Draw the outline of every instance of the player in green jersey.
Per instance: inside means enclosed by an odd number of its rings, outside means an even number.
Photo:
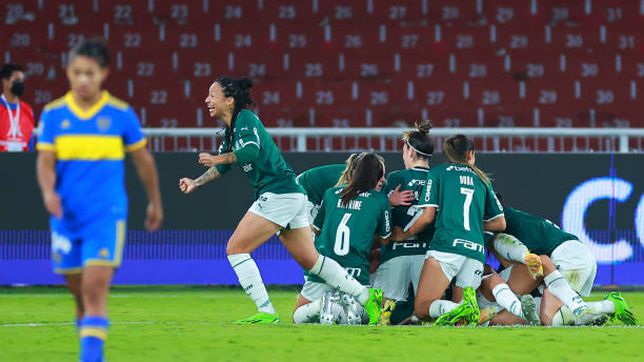
[[[274,323],[279,321],[279,317],[273,307],[263,282],[258,268],[250,253],[279,231],[282,242],[297,262],[312,275],[317,275],[338,289],[356,298],[367,310],[370,321],[378,321],[380,313],[380,298],[381,292],[365,287],[352,277],[335,261],[319,254],[314,247],[306,211],[306,197],[303,190],[296,182],[294,173],[260,120],[249,108],[253,103],[250,93],[252,82],[248,79],[236,79],[228,77],[220,77],[211,84],[205,101],[211,117],[222,119],[226,123],[225,136],[218,155],[200,153],[198,162],[208,167],[207,171],[197,179],[183,178],[179,180],[179,187],[185,193],[191,193],[198,187],[218,178],[230,169],[233,164],[238,164],[249,179],[255,191],[256,200],[242,219],[227,244],[227,257],[247,294],[256,304],[259,313],[237,322],[241,324]]]
[[[506,279],[513,289],[520,291],[530,291],[542,283],[546,286],[540,310],[542,322],[547,325],[557,325],[565,323],[566,316],[573,316],[569,320],[577,324],[595,323],[602,318],[599,314],[608,314],[626,324],[635,324],[636,318],[619,292],[610,293],[603,302],[584,302],[580,296],[586,297],[590,295],[597,268],[595,259],[591,251],[574,235],[565,232],[549,220],[508,206],[506,210],[507,229],[503,232],[491,237],[488,243],[503,263],[515,262],[501,273]],[[520,263],[529,251],[541,255],[544,273],[543,278],[532,278]]]
[[[369,285],[369,257],[374,241],[374,235],[381,240],[387,239],[391,233],[391,224],[390,209],[387,197],[374,189],[384,181],[384,165],[375,154],[361,154],[356,160],[355,169],[351,178],[346,185],[331,188],[325,192],[320,210],[315,219],[314,227],[317,231],[316,246],[321,254],[336,261],[363,285]],[[337,288],[314,275],[308,275],[299,297],[293,318],[296,323],[308,323],[317,321],[318,315],[321,321],[336,321],[342,315],[329,310],[325,312],[323,296],[328,292],[334,292]],[[340,311],[347,308],[347,305],[336,309]]]
[[[344,164],[335,164],[319,166],[305,171],[300,174],[296,177],[296,182],[303,188],[306,193],[307,199],[307,211],[311,225],[313,223],[320,207],[324,193],[330,188],[334,186],[338,186],[345,183],[353,171],[358,153],[353,153],[347,159]]]
[[[452,325],[462,320],[469,324],[479,324],[479,311],[474,290],[480,286],[485,258],[483,250],[483,229],[493,231],[501,231],[505,229],[505,221],[501,204],[497,200],[489,179],[475,164],[476,156],[473,141],[463,135],[456,135],[449,138],[444,142],[443,151],[450,163],[432,167],[430,171],[418,206],[426,208],[419,218],[405,233],[394,233],[393,239],[402,240],[417,234],[435,220],[435,230],[421,275],[415,305],[415,314],[421,319],[426,317],[437,318],[436,323],[442,325]],[[440,299],[453,278],[457,287],[463,288],[463,302],[459,304],[449,301]]]
[[[346,184],[350,178],[355,167],[355,161],[359,155],[358,153],[352,153],[344,164],[335,164],[320,166],[304,171],[296,177],[296,181],[305,190],[307,197],[307,208],[311,224],[313,224],[321,203],[324,194],[326,190],[332,187]],[[392,206],[403,205],[407,205],[414,197],[411,191],[401,191],[397,188],[389,193],[389,201]]]
[[[384,301],[381,322],[382,326],[390,324],[390,317],[397,303],[408,299],[408,286],[412,283],[414,296],[418,288],[418,283],[429,243],[433,235],[433,224],[418,234],[404,240],[393,240],[381,247],[379,255],[380,261],[374,282],[374,286],[383,290]],[[434,150],[434,139],[430,136],[431,122],[424,123],[416,122],[416,130],[404,132],[402,139],[404,143],[402,153],[405,170],[391,172],[387,177],[385,191],[388,195],[396,191],[407,191],[413,193],[413,199],[409,202],[392,209],[392,226],[406,231],[422,213],[422,209],[417,206],[422,189],[426,182],[429,169],[429,162]]]

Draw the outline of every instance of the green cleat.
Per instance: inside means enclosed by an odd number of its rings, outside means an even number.
[[[470,304],[463,303],[451,311],[442,315],[436,320],[435,325],[438,326],[453,326],[460,321],[465,321],[469,324],[469,316],[473,314]]]
[[[234,324],[240,325],[259,324],[274,324],[279,322],[281,320],[277,314],[271,314],[264,312],[259,312],[251,316],[234,322]]]
[[[378,325],[380,320],[381,312],[381,306],[383,298],[383,293],[381,289],[375,288],[369,288],[369,297],[367,301],[363,305],[368,316],[369,320],[369,325]]]
[[[615,306],[615,312],[613,318],[619,320],[626,325],[631,325],[629,326],[637,325],[638,323],[637,319],[630,308],[628,304],[625,300],[623,295],[618,291],[608,293],[605,299],[611,301]]]
[[[479,322],[480,316],[480,309],[479,309],[475,290],[471,287],[465,287],[463,293],[463,304],[469,305],[470,313],[466,317],[466,321],[469,326],[477,326]]]

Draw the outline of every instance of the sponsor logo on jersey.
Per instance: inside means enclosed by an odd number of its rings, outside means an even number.
[[[413,249],[426,248],[428,244],[424,243],[404,242],[393,242],[392,245],[392,250],[405,249]]]
[[[253,165],[249,163],[242,165],[242,167],[243,171],[247,173],[253,170]]]
[[[425,202],[429,202],[430,198],[433,181],[434,180],[427,180],[426,192],[425,193],[424,200]]]
[[[454,239],[452,245],[454,247],[462,247],[469,250],[477,252],[484,253],[484,250],[483,245],[470,241],[462,239]]]
[[[451,165],[446,168],[446,171],[450,171],[467,172],[474,173],[472,169],[471,168],[467,166]]]
[[[416,186],[418,185],[423,186],[426,184],[426,180],[416,179],[411,179],[413,180],[409,181],[407,185],[410,187]]]

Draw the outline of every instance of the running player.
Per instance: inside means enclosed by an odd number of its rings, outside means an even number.
[[[390,317],[398,301],[407,301],[408,286],[412,283],[415,296],[417,290],[425,255],[434,232],[433,223],[416,235],[404,240],[392,240],[380,248],[380,262],[375,279],[374,286],[383,290],[384,302],[381,324],[386,325],[390,324]],[[393,227],[407,230],[422,213],[422,209],[417,207],[419,196],[426,182],[429,170],[429,162],[434,150],[434,140],[429,134],[431,123],[424,123],[416,122],[416,130],[405,132],[402,138],[404,142],[402,154],[405,170],[391,172],[387,177],[386,190],[388,194],[398,190],[412,192],[413,200],[408,204],[392,208],[392,217]]]
[[[374,242],[374,235],[381,240],[387,239],[391,233],[390,207],[386,196],[374,189],[384,181],[384,165],[375,154],[361,154],[356,160],[355,170],[347,184],[329,189],[325,192],[321,208],[314,222],[314,227],[319,233],[316,239],[316,246],[320,254],[336,261],[363,285],[369,285],[369,255]],[[319,314],[323,304],[322,298],[326,292],[333,292],[337,288],[314,275],[309,275],[298,298],[293,319],[297,323],[313,322]]]
[[[256,195],[256,200],[242,219],[227,244],[227,255],[242,287],[258,308],[258,313],[239,321],[240,324],[267,323],[277,323],[279,318],[270,300],[257,266],[250,253],[281,229],[280,238],[285,246],[301,266],[312,274],[319,276],[334,287],[356,298],[366,308],[371,323],[377,323],[380,316],[381,291],[367,288],[354,279],[335,261],[317,253],[313,244],[308,216],[306,212],[306,197],[303,190],[295,181],[295,174],[287,163],[257,115],[248,109],[253,103],[250,93],[252,82],[246,78],[240,79],[221,77],[214,81],[210,87],[205,102],[212,117],[222,119],[226,125],[224,139],[217,155],[199,153],[199,163],[208,167],[207,171],[197,179],[183,178],[179,180],[179,188],[185,193],[191,193],[198,187],[218,178],[229,170],[233,164],[238,164],[250,180]]]
[[[543,295],[552,294],[572,311],[577,323],[582,323],[589,318],[578,318],[583,314],[607,313],[626,324],[636,323],[635,318],[620,292],[613,292],[608,294],[605,302],[585,302],[579,296],[588,297],[592,289],[597,269],[596,261],[591,251],[575,235],[565,232],[549,220],[508,206],[506,210],[507,227],[505,231],[494,236],[489,245],[502,261],[506,261],[522,263],[526,254],[531,252],[541,255],[544,278],[534,279],[519,271],[512,271],[512,266],[502,274],[508,275],[508,284],[520,291],[530,291],[543,281],[548,291]],[[559,310],[560,303],[549,303],[552,308],[541,308],[543,321],[548,324]]]
[[[124,159],[126,151],[130,152],[139,176],[146,190],[149,201],[145,226],[149,231],[157,230],[161,225],[163,214],[157,174],[153,158],[145,147],[146,142],[136,115],[130,106],[100,89],[108,74],[108,51],[99,41],[84,41],[70,52],[67,73],[71,91],[61,98],[47,105],[41,116],[42,131],[38,143],[37,175],[45,206],[51,216],[53,271],[64,275],[68,287],[76,300],[76,315],[80,338],[80,361],[103,361],[103,346],[108,326],[106,306],[110,283],[115,269],[120,265],[124,246],[128,206],[124,180]]]
[[[418,206],[426,208],[416,222],[405,232],[394,232],[393,239],[403,240],[417,234],[435,220],[435,230],[421,274],[415,305],[415,313],[418,318],[435,317],[437,325],[453,325],[462,320],[471,325],[479,324],[479,311],[474,290],[480,286],[485,258],[483,250],[483,229],[493,231],[501,231],[505,229],[505,221],[502,206],[496,198],[488,176],[475,165],[476,157],[474,142],[463,135],[456,135],[447,139],[443,145],[443,151],[449,160],[448,164],[435,166],[431,169]],[[440,299],[453,278],[457,287],[464,288],[462,304]]]

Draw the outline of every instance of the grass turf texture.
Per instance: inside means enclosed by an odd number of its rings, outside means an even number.
[[[270,291],[274,303],[282,318],[280,325],[236,326],[231,322],[256,312],[252,303],[240,289],[174,287],[162,288],[115,287],[112,292],[109,303],[111,326],[107,341],[106,356],[108,361],[286,361],[327,361],[331,359],[370,361],[383,360],[502,360],[537,359],[541,361],[602,360],[638,361],[644,354],[644,327],[592,327],[545,328],[541,327],[503,328],[382,327],[350,326],[296,326],[291,323],[291,314],[297,291],[280,289]],[[72,318],[73,304],[71,296],[63,288],[0,288],[0,361],[71,361],[76,359],[78,346]],[[623,293],[638,316],[644,316],[644,292]],[[595,293],[591,299],[600,299],[604,293]]]

